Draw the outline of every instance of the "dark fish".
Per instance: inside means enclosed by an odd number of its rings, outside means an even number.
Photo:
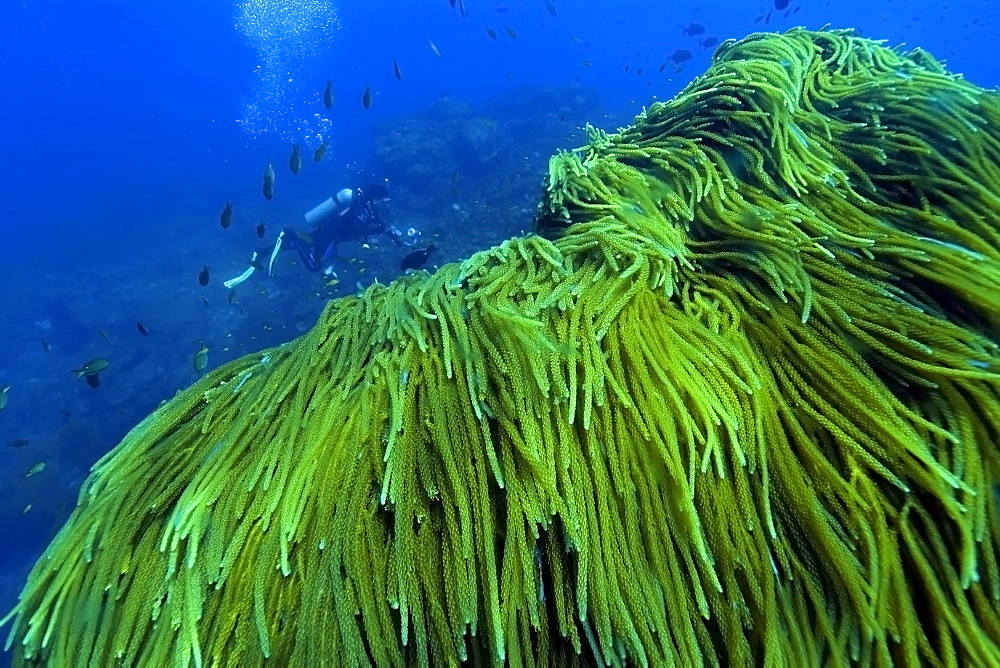
[[[705,29],[703,25],[696,23],[690,23],[687,27],[682,30],[687,36],[691,37],[700,35],[705,33]],[[775,0],[776,3],[783,1],[787,3],[787,0]]]
[[[256,228],[256,234],[258,238],[264,238],[266,231],[265,224],[262,220]]]
[[[149,332],[148,328],[140,321],[137,321],[137,328],[140,334],[144,336],[148,336]]]
[[[486,33],[490,38],[492,40],[497,40],[498,36],[496,32],[496,31],[489,27],[485,28]]]
[[[274,191],[275,173],[272,165],[269,161],[265,170],[262,190],[266,199],[270,201],[273,197]]]
[[[449,0],[450,7],[453,9],[456,7],[456,0]]]
[[[692,59],[693,55],[691,51],[684,49],[677,49],[669,58],[669,60],[679,65],[684,63]]]
[[[556,17],[558,14],[557,10],[554,4],[550,0],[546,0],[545,4],[548,12],[552,17]]]
[[[774,8],[779,11],[786,9],[790,5],[790,0],[774,0]]]
[[[227,229],[231,225],[233,218],[233,203],[227,201],[225,208],[221,214],[220,219],[221,225],[223,229]]]
[[[365,89],[363,93],[362,100],[363,105],[366,110],[371,108],[372,100],[372,94],[370,85],[366,85]]]
[[[98,328],[97,331],[101,338],[106,340],[110,337],[109,336],[106,331],[105,332],[102,328]]]
[[[508,25],[504,25],[505,30],[510,38],[516,40],[518,36],[514,28]]]
[[[94,374],[86,374],[85,377],[87,384],[93,389],[98,389],[100,386],[100,381],[99,377],[96,373]]]
[[[324,105],[327,109],[331,109],[334,101],[333,84],[332,80],[328,79],[326,85],[323,96]]]
[[[209,307],[210,303],[206,296],[202,295],[200,295],[201,298],[205,307]]]
[[[328,146],[325,141],[314,151],[314,161],[318,162],[322,160],[328,150]]]
[[[198,277],[199,284],[204,287],[208,285],[210,278],[209,268],[206,264],[199,274]]]
[[[50,354],[52,349],[51,345],[46,339],[42,338],[41,340],[42,346],[45,352]]]
[[[458,0],[458,7],[460,14],[461,17],[464,18],[466,17],[466,8],[464,2],[464,0]]]
[[[432,40],[428,39],[428,43],[430,48],[436,57],[440,58],[441,54],[439,49],[435,43]]]
[[[401,80],[402,76],[402,72],[400,67],[397,61],[394,57],[393,60],[394,75],[397,80]]]
[[[7,443],[7,447],[20,448],[29,445],[30,441],[26,439],[16,439]]]
[[[297,175],[301,171],[302,163],[298,145],[293,145],[292,152],[289,159],[289,165],[293,175]]]
[[[425,247],[416,249],[405,256],[401,262],[400,268],[404,271],[408,269],[419,269],[426,263],[431,253],[435,251],[436,247],[432,243]]]
[[[718,38],[713,36],[705,38],[699,42],[700,46],[704,48],[709,48],[718,44],[719,42]]]

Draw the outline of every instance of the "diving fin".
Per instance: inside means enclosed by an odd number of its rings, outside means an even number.
[[[278,236],[271,254],[268,266],[268,275],[272,277],[274,276],[274,271],[275,263],[282,247],[285,231],[283,230]]]
[[[260,265],[257,252],[255,251],[251,257],[248,268],[238,276],[223,282],[224,288],[231,289],[241,284],[251,277],[254,272]]]

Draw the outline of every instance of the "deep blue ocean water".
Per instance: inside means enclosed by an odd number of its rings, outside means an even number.
[[[668,99],[707,67],[713,50],[700,44],[706,37],[739,38],[756,31],[829,25],[856,28],[869,37],[924,48],[981,87],[1000,84],[998,0],[931,2],[919,0],[793,0],[784,12],[761,0],[692,2],[647,0],[465,0],[466,17],[444,0],[344,2],[321,0],[176,0],[172,2],[6,0],[0,16],[0,387],[11,386],[0,429],[0,616],[11,607],[30,567],[70,513],[87,470],[154,407],[199,377],[191,361],[202,339],[209,348],[209,368],[248,352],[291,339],[312,325],[325,300],[398,275],[404,249],[387,242],[342,245],[334,262],[341,283],[334,286],[284,260],[275,278],[252,277],[231,300],[221,281],[241,273],[253,248],[271,243],[281,226],[305,227],[302,214],[343,187],[388,180],[391,195],[386,218],[401,229],[412,227],[439,247],[427,268],[461,258],[528,228],[550,153],[579,145],[586,121],[610,131],[627,124],[652,98]],[[69,371],[98,356],[109,361],[96,390]],[[270,203],[261,196],[261,176],[269,160],[277,170],[276,195]],[[293,177],[287,163],[292,144],[301,145],[304,169]],[[692,52],[690,63],[658,69],[680,48]],[[234,223],[222,230],[219,215],[227,201],[234,202]],[[335,100],[330,111],[321,102],[326,79],[333,81]],[[323,140],[330,148],[321,163],[311,157]],[[681,28],[701,24],[706,33],[690,37]],[[366,85],[373,91],[370,110],[361,103]],[[211,270],[208,287],[197,280],[204,265]],[[24,476],[39,461],[47,465],[38,475]],[[264,221],[264,240],[254,231]]]

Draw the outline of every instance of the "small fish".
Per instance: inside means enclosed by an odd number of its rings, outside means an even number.
[[[498,39],[498,35],[495,30],[489,27],[485,27],[485,31],[489,38],[494,41]]]
[[[426,263],[431,253],[436,250],[436,246],[432,243],[425,247],[416,249],[405,256],[401,262],[400,268],[403,272],[409,269],[419,269]]]
[[[719,42],[718,38],[713,36],[702,39],[699,43],[702,48],[709,48],[718,44]]]
[[[557,9],[554,4],[550,0],[546,0],[545,4],[548,12],[552,17],[557,17],[558,13]]]
[[[262,190],[266,199],[270,201],[273,197],[274,191],[275,173],[272,165],[269,161],[265,170]]]
[[[315,151],[313,157],[314,161],[317,162],[321,161],[325,155],[328,149],[328,145],[325,141],[320,144]]]
[[[519,38],[514,28],[508,25],[505,25],[504,28],[510,38],[515,40]]]
[[[234,290],[230,290],[227,296],[228,303],[231,305],[235,305],[239,303],[238,300],[237,294]]]
[[[210,279],[210,274],[208,265],[204,265],[203,268],[199,274],[198,277],[199,284],[203,287],[208,286]]]
[[[298,145],[293,145],[292,152],[289,159],[289,166],[293,174],[296,175],[301,171],[302,163]]]
[[[71,370],[72,373],[76,373],[78,378],[88,375],[95,375],[109,367],[109,362],[104,358],[93,358],[84,364],[81,368]]]
[[[325,287],[330,288],[334,287],[340,282],[338,278],[333,278],[328,281],[325,285]]]
[[[46,466],[46,462],[39,462],[34,464],[24,476],[26,478],[31,477],[39,473],[44,470]]]
[[[101,338],[106,340],[110,337],[109,336],[106,331],[105,332],[102,328],[98,328],[97,331]]]
[[[256,234],[258,238],[263,238],[266,233],[265,222],[261,221],[256,228]]]
[[[149,336],[149,331],[147,327],[140,321],[136,321],[137,329],[141,335],[145,336]]]
[[[430,39],[428,39],[428,43],[431,50],[437,58],[441,58],[441,53],[439,49],[435,43]]]
[[[29,445],[30,441],[26,439],[16,439],[6,443],[7,447],[18,448],[24,447]]]
[[[42,337],[41,342],[43,348],[46,353],[51,353],[52,348],[51,344],[45,339],[43,338]]]
[[[227,229],[231,225],[233,218],[233,203],[227,201],[224,209],[221,214],[220,219],[221,225],[223,229]]]
[[[209,307],[210,303],[206,296],[202,295],[200,295],[201,298],[205,307]]]
[[[779,11],[786,9],[789,5],[789,0],[774,0],[774,8]]]
[[[27,514],[32,508],[32,503],[31,505],[30,503],[26,505],[22,511],[22,515]]]
[[[324,107],[328,110],[332,108],[334,100],[333,84],[332,80],[328,79],[326,85],[323,96]]]
[[[200,349],[195,354],[193,358],[193,367],[196,372],[201,373],[206,369],[208,362],[208,356],[209,348],[205,345],[204,341],[200,341]]]
[[[402,72],[397,60],[393,57],[393,65],[394,75],[397,80],[401,80],[402,76]]]
[[[682,29],[682,32],[688,36],[691,37],[697,36],[705,33],[705,29],[703,25],[698,23],[689,23],[688,26]],[[783,0],[774,0],[777,2]]]
[[[372,100],[372,94],[370,85],[366,85],[365,89],[362,96],[362,101],[363,105],[366,110],[371,108]]]
[[[464,18],[466,17],[466,8],[464,2],[464,0],[458,0],[458,7],[460,14],[461,17]]]

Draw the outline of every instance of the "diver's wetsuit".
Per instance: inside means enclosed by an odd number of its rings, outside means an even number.
[[[386,225],[381,219],[378,204],[388,200],[388,190],[380,184],[374,184],[364,189],[344,190],[337,194],[336,201],[345,193],[350,199],[349,203],[343,204],[339,210],[331,206],[336,198],[331,198],[306,215],[307,220],[317,221],[308,234],[286,226],[280,234],[273,249],[259,248],[252,254],[249,267],[240,275],[224,282],[225,287],[232,288],[244,282],[258,269],[273,275],[275,262],[282,251],[290,249],[297,251],[304,266],[311,272],[323,271],[333,275],[332,259],[336,252],[337,245],[342,242],[360,240],[383,233],[400,246],[414,245],[420,232],[410,227],[405,234],[395,227]],[[312,216],[315,211],[320,218]]]
[[[362,239],[384,233],[398,245],[402,245],[402,235],[396,228],[388,226],[382,221],[377,207],[372,196],[360,192],[344,210],[320,223],[306,235],[290,227],[286,227],[283,231],[286,247],[297,251],[305,267],[312,272],[318,271],[333,258],[337,245],[342,242]]]

